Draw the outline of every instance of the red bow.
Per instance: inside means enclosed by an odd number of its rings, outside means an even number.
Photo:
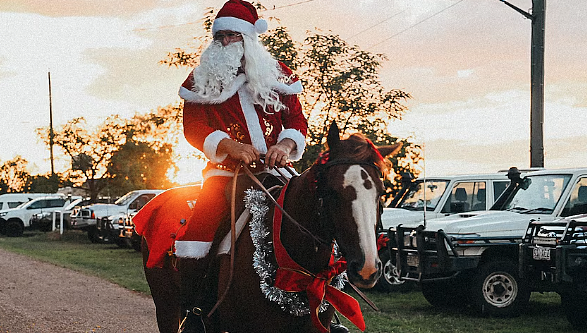
[[[314,275],[306,271],[302,271],[283,268],[278,268],[274,286],[288,292],[295,292],[306,291],[310,306],[312,323],[323,332],[328,332],[327,328],[323,326],[318,317],[319,307],[324,299],[328,302],[362,331],[365,331],[365,324],[359,304],[354,298],[330,285],[333,278],[346,270],[346,262],[340,259],[326,270],[316,275]]]

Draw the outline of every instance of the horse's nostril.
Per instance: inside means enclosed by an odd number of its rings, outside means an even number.
[[[347,268],[349,272],[356,273],[358,273],[359,269],[360,268],[358,263],[354,261],[349,263]]]

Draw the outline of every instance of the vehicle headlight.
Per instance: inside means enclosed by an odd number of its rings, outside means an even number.
[[[8,212],[0,212],[0,217],[6,216]]]

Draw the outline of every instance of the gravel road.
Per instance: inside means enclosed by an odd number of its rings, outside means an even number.
[[[121,332],[158,332],[156,322],[154,303],[149,296],[127,290],[119,286],[101,279],[38,261],[0,249],[0,333],[34,333]]]

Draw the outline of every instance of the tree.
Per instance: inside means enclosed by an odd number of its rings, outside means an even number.
[[[19,156],[16,157],[3,163],[0,167],[0,194],[9,193],[21,192],[25,191],[27,184],[30,180],[31,176],[27,170],[28,161]]]
[[[402,141],[404,145],[401,152],[390,160],[396,175],[394,183],[388,183],[388,190],[394,195],[399,183],[400,174],[407,171],[417,175],[416,165],[420,160],[420,146],[411,142],[408,138],[393,137],[387,132],[391,121],[400,120],[408,109],[403,103],[411,97],[409,93],[396,89],[386,89],[380,82],[378,73],[385,58],[384,54],[374,54],[348,44],[337,35],[317,31],[309,32],[302,43],[294,42],[286,28],[280,26],[261,36],[261,41],[273,55],[297,73],[304,86],[304,92],[299,96],[306,116],[309,122],[306,151],[302,160],[296,163],[296,168],[305,169],[311,165],[323,149],[328,128],[332,121],[337,121],[343,135],[353,132],[362,132],[376,144],[386,144]],[[169,53],[166,59],[160,62],[169,66],[195,66],[205,44],[210,38],[206,36],[195,37],[198,46],[191,53],[180,48],[173,53]],[[209,33],[214,11],[210,9],[203,18],[204,30]],[[263,5],[257,4],[258,9]]]
[[[111,195],[125,194],[125,189],[166,188],[172,185],[164,172],[174,167],[171,157],[172,151],[170,147],[177,141],[180,115],[179,106],[169,105],[143,115],[137,114],[130,119],[124,119],[115,115],[108,117],[102,124],[89,131],[86,121],[83,117],[73,119],[54,131],[54,143],[64,151],[72,160],[72,167],[67,172],[67,176],[74,184],[87,190],[91,200],[96,201],[101,191],[108,188]],[[38,134],[48,145],[49,135],[49,128],[42,128],[38,130]],[[142,169],[146,166],[156,171],[146,172]]]

